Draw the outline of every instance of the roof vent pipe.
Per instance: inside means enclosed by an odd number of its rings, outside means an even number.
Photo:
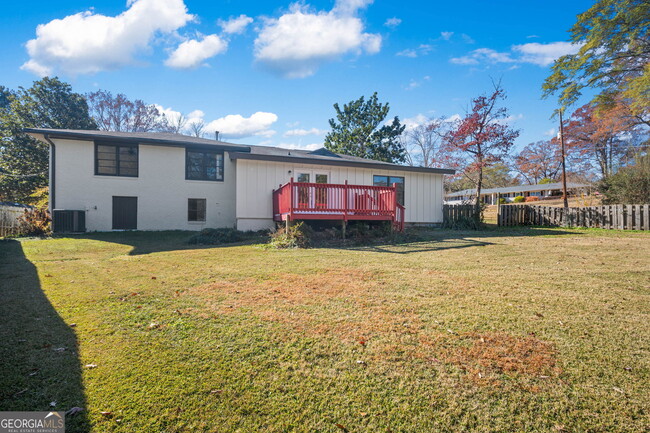
[[[215,138],[218,142],[219,138],[219,134],[220,132],[215,130]]]

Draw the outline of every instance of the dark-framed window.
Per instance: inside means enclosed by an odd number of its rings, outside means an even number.
[[[396,176],[389,176],[373,175],[373,186],[393,186],[395,183],[397,187],[397,201],[400,205],[405,206],[405,178]]]
[[[223,181],[224,177],[224,156],[223,151],[186,149],[186,180],[196,180],[219,181]]]
[[[188,221],[193,222],[202,222],[206,221],[206,199],[189,198],[188,201]]]
[[[103,142],[95,142],[95,175],[134,177],[138,177],[139,155],[138,144],[105,143]]]

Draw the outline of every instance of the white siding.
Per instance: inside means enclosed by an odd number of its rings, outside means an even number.
[[[237,194],[236,207],[237,227],[243,230],[269,228],[273,226],[272,215],[272,191],[302,172],[311,174],[311,182],[315,173],[323,172],[328,173],[328,183],[342,184],[347,180],[349,184],[373,185],[373,175],[403,176],[405,180],[406,223],[442,223],[443,185],[443,175],[395,170],[386,170],[352,167],[305,165],[293,163],[260,161],[237,159]]]
[[[205,227],[233,227],[235,223],[235,166],[225,151],[224,160],[224,182],[185,180],[185,149],[181,147],[166,147],[146,145],[139,145],[139,176],[135,178],[111,176],[98,176],[94,174],[94,144],[90,141],[56,139],[55,205],[57,209],[86,210],[86,226],[88,231],[107,231],[112,229],[112,196],[138,196],[138,230],[199,230]],[[187,222],[188,198],[203,198],[207,200],[206,222]]]

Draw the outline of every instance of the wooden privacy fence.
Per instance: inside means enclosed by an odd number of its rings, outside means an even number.
[[[13,206],[0,205],[0,237],[13,236],[19,234],[21,225],[20,218],[24,213],[24,208]]]
[[[566,210],[562,207],[557,207],[534,205],[505,205],[499,206],[498,221],[499,226],[533,225],[538,226],[559,226],[631,230],[650,230],[650,205],[607,205],[584,207],[571,207]]]
[[[451,224],[459,222],[463,220],[473,220],[477,218],[475,205],[470,204],[459,204],[457,205],[443,205],[443,224],[447,226]]]

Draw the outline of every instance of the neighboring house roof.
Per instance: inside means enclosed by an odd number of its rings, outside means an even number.
[[[86,140],[117,140],[165,146],[209,146],[228,151],[231,159],[239,159],[290,162],[309,164],[360,167],[381,169],[444,174],[454,174],[455,170],[447,169],[407,166],[334,153],[324,148],[311,151],[264,146],[242,145],[202,138],[197,138],[179,134],[150,132],[151,133],[101,131],[91,130],[51,129],[37,128],[27,128],[23,131],[35,137],[41,136],[52,138],[62,138]]]
[[[507,193],[526,192],[543,191],[554,190],[562,190],[562,183],[549,183],[547,184],[525,185],[520,185],[508,187],[481,189],[481,195],[495,194],[499,193],[503,194]],[[468,189],[444,195],[447,197],[451,197],[470,196],[476,193],[476,189]],[[587,188],[589,185],[577,183],[567,182],[567,189]]]

